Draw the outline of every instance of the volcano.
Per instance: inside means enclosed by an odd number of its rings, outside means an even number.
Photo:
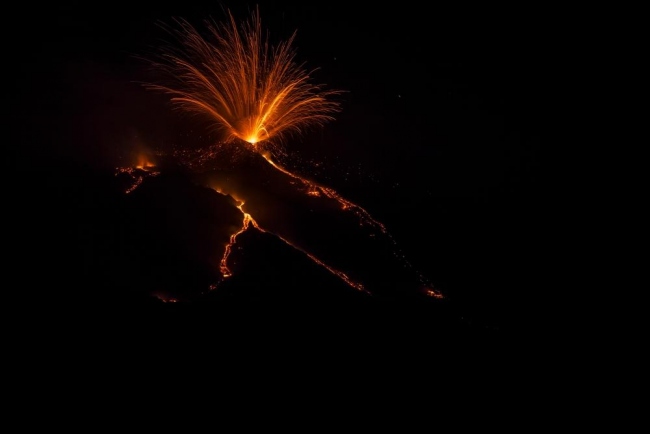
[[[546,266],[554,266],[546,249],[551,233],[549,213],[558,213],[543,193],[547,171],[538,161],[549,140],[549,113],[558,113],[558,91],[550,77],[561,68],[547,46],[547,23],[518,25],[502,18],[453,21],[442,10],[435,14],[417,14],[415,9],[353,11],[322,3],[279,4],[260,5],[260,15],[278,40],[289,39],[295,30],[296,59],[324,89],[342,89],[335,97],[341,111],[322,113],[335,119],[317,128],[284,137],[277,147],[265,147],[273,129],[254,137],[241,133],[226,145],[208,122],[175,111],[166,97],[141,86],[152,79],[151,71],[136,57],[159,42],[155,23],[177,14],[197,23],[222,11],[217,7],[133,10],[58,10],[35,17],[34,34],[48,43],[12,51],[12,80],[7,99],[8,157],[18,225],[15,250],[20,266],[12,287],[24,300],[22,305],[62,318],[83,314],[85,319],[98,315],[114,326],[126,316],[133,319],[170,318],[176,326],[197,316],[237,327],[253,323],[258,331],[288,319],[296,330],[326,328],[343,321],[347,330],[423,330],[422,337],[450,334],[500,335],[523,324],[537,298],[545,295]],[[248,104],[232,120],[235,130],[246,130]],[[246,16],[245,6],[236,6],[236,16]]]

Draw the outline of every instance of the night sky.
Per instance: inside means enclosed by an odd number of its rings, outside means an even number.
[[[335,121],[286,142],[286,164],[362,206],[387,227],[405,257],[446,295],[444,302],[388,297],[370,301],[347,294],[345,285],[271,237],[248,240],[246,273],[229,290],[230,297],[176,304],[162,303],[148,293],[150,282],[197,288],[209,280],[204,262],[210,251],[210,214],[221,207],[189,181],[186,173],[169,157],[165,176],[141,191],[139,198],[127,204],[114,168],[132,165],[138,154],[182,147],[203,147],[215,142],[201,122],[172,111],[165,98],[140,86],[152,74],[139,57],[163,37],[155,22],[181,16],[200,27],[204,18],[224,19],[224,12],[217,2],[185,1],[177,5],[121,6],[111,3],[81,7],[54,6],[36,15],[26,12],[16,20],[26,23],[22,32],[14,31],[18,42],[28,33],[34,42],[19,42],[9,52],[14,61],[5,118],[9,121],[16,181],[29,229],[20,251],[34,269],[23,291],[31,303],[88,312],[117,309],[171,316],[190,310],[210,319],[236,309],[273,319],[276,312],[289,312],[326,330],[330,316],[318,314],[324,306],[346,318],[373,318],[372,326],[388,330],[398,312],[407,314],[419,327],[432,333],[496,335],[523,326],[535,297],[541,295],[542,253],[538,245],[545,241],[543,183],[539,155],[548,138],[548,113],[554,102],[550,40],[553,34],[545,11],[448,8],[409,2],[350,9],[347,2],[259,2],[262,23],[272,42],[285,40],[295,31],[296,60],[311,70],[314,81],[340,91],[341,110]],[[247,19],[254,4],[226,3],[236,17]],[[179,211],[175,203],[213,203],[215,208],[186,207]],[[289,284],[286,274],[301,276]]]

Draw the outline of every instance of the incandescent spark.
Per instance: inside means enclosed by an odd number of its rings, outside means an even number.
[[[342,92],[323,89],[321,85],[311,83],[311,73],[295,62],[295,52],[292,47],[296,34],[276,46],[272,46],[262,33],[259,10],[257,8],[249,21],[239,27],[229,10],[229,22],[220,24],[206,20],[207,37],[203,37],[201,33],[186,20],[176,19],[177,28],[163,25],[164,29],[181,45],[180,49],[171,44],[162,50],[152,61],[154,67],[167,73],[170,82],[163,84],[145,84],[148,88],[165,92],[171,96],[171,102],[184,111],[207,116],[214,127],[225,132],[225,144],[237,138],[249,143],[257,151],[270,144],[279,142],[284,136],[302,133],[308,127],[323,124],[333,119],[332,115],[339,110],[339,104],[329,98]]]

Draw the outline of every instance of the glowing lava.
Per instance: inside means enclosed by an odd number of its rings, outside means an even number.
[[[241,202],[237,207],[242,213],[244,217],[241,229],[235,233],[230,236],[229,242],[226,246],[224,254],[220,262],[220,270],[224,278],[230,277],[232,274],[227,265],[228,259],[231,253],[232,248],[235,243],[238,236],[242,233],[246,231],[251,223],[257,228],[259,228],[254,220],[251,215],[243,211],[242,205],[245,203]]]
[[[125,193],[128,194],[134,191],[138,187],[140,186],[146,177],[151,177],[156,176],[161,173],[152,169],[155,167],[152,163],[139,164],[135,167],[117,167],[115,172],[115,176],[123,174],[129,176],[131,185],[125,189]]]
[[[164,303],[177,303],[180,301],[179,300],[168,295],[161,293],[154,293],[153,296],[159,300]]]
[[[388,232],[384,225],[376,220],[363,208],[343,198],[333,189],[319,185],[309,180],[290,172],[272,161],[269,154],[265,152],[262,155],[266,161],[278,170],[296,180],[300,181],[305,187],[306,194],[318,197],[324,195],[330,199],[337,201],[340,205],[342,210],[350,210],[356,214],[361,220],[364,223],[377,228],[384,234],[388,235]]]
[[[257,8],[249,21],[238,27],[229,10],[229,23],[205,22],[209,38],[205,38],[186,20],[177,20],[178,29],[165,26],[165,30],[182,45],[180,49],[170,45],[151,62],[155,67],[167,73],[169,80],[168,84],[145,84],[148,88],[162,91],[170,95],[172,103],[184,111],[208,116],[215,127],[226,133],[225,143],[237,138],[252,144],[255,151],[260,151],[261,142],[267,142],[271,139],[280,139],[285,135],[302,133],[305,128],[315,125],[321,125],[333,119],[332,114],[339,110],[339,103],[327,99],[341,91],[323,90],[320,85],[311,84],[310,73],[294,62],[295,53],[292,47],[296,32],[286,41],[274,47],[263,37],[259,11]]]
[[[423,275],[416,271],[412,265],[399,250],[396,242],[383,224],[372,217],[369,212],[360,206],[353,203],[344,198],[333,189],[319,185],[307,179],[288,171],[271,160],[270,155],[265,152],[261,154],[268,163],[278,170],[303,184],[305,188],[304,190],[307,195],[319,197],[321,194],[339,203],[342,210],[353,212],[360,220],[362,226],[366,225],[381,231],[381,233],[389,239],[395,249],[394,255],[400,259],[406,266],[416,272],[419,280],[423,287],[422,292],[428,296],[441,299],[445,297],[440,292],[432,288],[432,286]]]
[[[243,214],[243,218],[242,227],[235,233],[230,236],[229,242],[226,246],[223,257],[220,262],[220,271],[225,279],[233,275],[227,265],[228,259],[238,236],[248,230],[251,223],[255,229],[265,233],[270,233],[258,225],[251,215],[243,210],[244,202],[240,202],[237,207]],[[315,256],[308,252],[293,244],[284,238],[276,234],[272,234],[288,245],[304,254],[314,262],[327,270],[334,275],[340,278],[350,286],[360,291],[370,294],[363,285],[350,279],[344,272],[335,269],[329,266]],[[217,191],[221,193],[218,189]]]

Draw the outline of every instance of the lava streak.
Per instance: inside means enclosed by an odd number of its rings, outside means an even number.
[[[139,165],[135,167],[117,167],[115,170],[115,176],[123,175],[128,176],[130,184],[125,190],[125,193],[128,194],[132,192],[139,186],[140,186],[146,177],[150,177],[156,176],[161,173],[153,170],[154,164],[148,164],[146,165]]]
[[[423,286],[422,292],[427,296],[440,299],[444,298],[441,292],[433,288],[424,276],[415,270],[413,266],[399,250],[396,242],[383,224],[372,217],[369,212],[360,206],[345,199],[333,189],[319,185],[307,179],[293,173],[285,169],[274,162],[268,153],[265,152],[261,154],[268,163],[278,170],[303,184],[305,188],[305,194],[318,197],[322,194],[328,198],[334,200],[340,204],[342,210],[353,212],[359,219],[362,225],[366,225],[379,230],[393,245],[395,249],[394,254],[399,259],[409,268],[415,272],[420,282]]]
[[[235,233],[230,236],[229,242],[226,246],[224,254],[220,262],[220,270],[224,278],[230,277],[232,274],[227,265],[228,259],[231,253],[233,246],[236,242],[237,237],[248,229],[251,223],[252,223],[254,227],[259,228],[257,224],[254,220],[251,215],[243,211],[243,202],[239,202],[241,203],[236,207],[243,213],[243,221],[241,229]]]
[[[148,59],[158,71],[165,73],[168,82],[144,85],[148,88],[168,94],[174,106],[188,113],[206,116],[213,127],[224,132],[225,136],[218,146],[242,140],[276,169],[295,180],[303,187],[302,193],[315,197],[323,196],[338,203],[341,209],[356,214],[361,226],[368,226],[382,233],[393,243],[395,256],[412,269],[383,224],[374,219],[365,209],[343,198],[333,189],[319,185],[281,167],[271,160],[270,154],[278,155],[272,145],[280,142],[285,136],[302,133],[306,128],[333,120],[333,114],[339,111],[339,104],[330,98],[341,93],[311,83],[310,73],[294,61],[295,53],[292,47],[296,32],[285,42],[272,46],[262,33],[259,9],[256,8],[250,20],[238,26],[232,14],[228,11],[229,20],[220,24],[206,20],[206,37],[188,22],[182,19],[176,20],[177,27],[163,26],[175,42],[165,47],[153,59]],[[238,236],[251,226],[265,233],[250,215],[243,210],[243,201],[238,206],[243,215],[242,227],[230,237],[220,264],[220,271],[225,278],[231,275],[227,262]],[[352,280],[344,273],[330,267],[316,257],[277,234],[273,234],[358,290],[367,292],[363,285]],[[420,282],[431,297],[437,293],[418,272]]]
[[[214,127],[225,132],[225,143],[237,138],[249,143],[257,151],[261,150],[260,142],[271,143],[270,139],[280,139],[285,135],[302,133],[305,128],[315,125],[321,125],[333,119],[332,114],[339,110],[339,104],[328,97],[342,92],[333,90],[323,90],[322,86],[311,83],[310,73],[294,62],[295,52],[292,47],[296,34],[274,47],[263,37],[259,12],[257,8],[249,21],[238,27],[232,14],[228,10],[229,22],[219,24],[205,20],[207,38],[203,37],[198,30],[185,20],[176,20],[179,28],[163,27],[180,44],[180,48],[170,43],[151,61],[154,67],[166,73],[169,81],[163,84],[144,84],[148,88],[161,91],[171,96],[171,102],[183,111],[200,114],[210,119]]]
[[[304,254],[314,262],[342,280],[350,286],[360,291],[370,294],[363,285],[350,279],[345,272],[335,269],[329,266],[312,254],[290,242],[281,236],[272,233],[260,227],[250,214],[243,210],[244,202],[240,202],[237,208],[243,213],[243,218],[242,227],[235,233],[230,236],[229,242],[226,246],[223,257],[220,262],[220,270],[224,279],[233,275],[227,265],[228,259],[232,251],[232,248],[236,242],[238,236],[248,230],[251,224],[256,229],[264,233],[269,233],[275,236],[286,244]],[[217,192],[221,192],[215,189]]]
[[[363,208],[343,198],[333,189],[319,185],[307,179],[293,173],[276,164],[267,152],[261,154],[268,163],[278,170],[294,179],[300,181],[305,187],[307,195],[318,197],[323,195],[330,199],[337,201],[341,206],[341,210],[349,210],[353,212],[360,218],[362,222],[371,226],[379,229],[383,234],[388,235],[388,231],[384,225],[375,219]]]

